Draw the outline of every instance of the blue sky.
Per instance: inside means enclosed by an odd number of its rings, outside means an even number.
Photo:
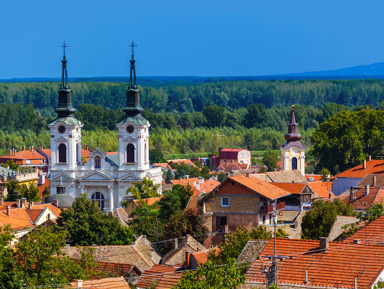
[[[90,0],[69,0],[65,1],[39,0],[8,0],[1,3],[0,32],[0,78],[47,77],[59,77],[62,52],[60,46],[64,40],[68,43],[69,77],[99,76],[128,76],[129,54],[128,45],[133,39],[138,45],[136,52],[138,76],[228,76],[265,75],[335,69],[384,61],[384,1],[323,0],[319,1],[271,0],[267,1],[251,0],[196,0],[192,1],[168,0],[112,0],[108,1]]]

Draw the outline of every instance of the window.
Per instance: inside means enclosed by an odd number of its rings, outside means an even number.
[[[51,219],[51,215],[49,214],[47,214],[46,219],[46,220],[50,220]]]
[[[65,187],[57,187],[57,194],[65,194],[66,190],[65,191]]]
[[[96,193],[93,193],[91,198],[92,202],[98,202],[98,205],[101,210],[105,209],[104,208],[104,198],[103,194],[99,192],[94,192]]]
[[[248,157],[249,155],[250,154],[246,153],[245,156]]]
[[[239,156],[242,157],[243,155],[244,154],[240,153]]]
[[[59,163],[65,163],[67,162],[66,149],[66,145],[64,144],[60,144],[58,148],[59,159]]]
[[[145,162],[149,161],[147,159],[147,144],[145,144],[144,147],[144,162]]]
[[[224,207],[229,207],[230,203],[229,202],[229,198],[227,197],[222,197],[221,200],[221,206]]]
[[[100,168],[100,166],[101,160],[99,156],[96,156],[95,159],[95,168]]]
[[[292,159],[292,170],[297,170],[297,159],[298,158],[294,157]]]
[[[79,143],[77,143],[76,146],[76,161],[79,165],[81,162],[81,158],[79,156]]]
[[[135,149],[133,144],[128,144],[127,147],[127,163],[133,163],[135,162],[135,158],[134,153],[135,153]]]
[[[219,231],[224,231],[225,229],[226,224],[227,226],[227,217],[225,216],[217,216],[216,219],[216,229]]]

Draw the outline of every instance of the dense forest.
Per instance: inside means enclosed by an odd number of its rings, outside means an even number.
[[[145,108],[143,115],[151,122],[150,148],[160,149],[164,154],[199,152],[215,152],[221,147],[243,147],[253,150],[279,149],[283,143],[289,119],[291,104],[295,104],[296,119],[299,124],[299,131],[303,136],[302,142],[309,148],[311,135],[319,125],[340,111],[358,111],[367,106],[378,109],[384,109],[384,80],[304,80],[294,81],[272,80],[270,81],[232,81],[165,86],[141,88],[141,104]],[[57,105],[57,95],[58,83],[0,83],[0,154],[7,153],[10,148],[20,149],[24,145],[49,147],[49,134],[46,125],[55,118],[54,109]],[[122,117],[125,98],[126,83],[85,82],[72,84],[74,106],[78,109],[74,116],[84,122],[82,144],[88,144],[92,149],[97,146],[106,151],[117,150],[117,133],[115,125]]]

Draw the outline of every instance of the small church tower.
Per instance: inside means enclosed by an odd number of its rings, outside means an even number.
[[[72,116],[75,110],[72,105],[72,91],[68,83],[67,66],[67,62],[65,54],[65,48],[67,47],[64,41],[64,53],[62,61],[62,71],[61,84],[58,93],[58,106],[54,111],[59,115],[53,122],[48,125],[50,130],[51,144],[51,170],[55,171],[58,170],[74,170],[81,162],[81,131],[82,123]]]
[[[127,106],[122,110],[127,114],[122,120],[117,123],[119,142],[119,170],[149,170],[149,129],[150,125],[149,121],[142,117],[141,113],[143,110],[140,105],[140,92],[136,82],[136,77],[134,53],[134,47],[136,46],[133,42],[130,46],[132,49],[132,56],[130,62],[130,76],[129,85],[126,92],[127,102]]]
[[[294,106],[292,105],[291,119],[288,125],[288,133],[283,137],[286,139],[286,143],[281,147],[281,158],[282,170],[299,170],[305,176],[305,150],[306,150],[305,146],[300,143],[301,136],[298,132],[298,124],[295,119]]]

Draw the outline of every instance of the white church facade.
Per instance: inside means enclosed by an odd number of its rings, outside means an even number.
[[[127,197],[126,191],[134,182],[140,181],[144,178],[152,179],[155,184],[161,184],[162,178],[161,168],[152,168],[149,162],[149,131],[150,123],[141,115],[140,98],[140,93],[136,82],[135,61],[132,53],[129,85],[126,93],[127,97],[127,107],[124,108],[125,116],[121,121],[116,124],[118,131],[118,153],[108,154],[98,149],[91,152],[89,159],[86,163],[82,163],[81,156],[81,132],[83,124],[72,115],[75,111],[72,105],[72,91],[68,84],[67,69],[67,61],[64,54],[62,62],[62,80],[59,92],[59,104],[55,111],[58,113],[58,118],[48,125],[51,139],[51,171],[50,175],[51,193],[50,201],[57,200],[59,207],[67,207],[71,205],[74,199],[84,193],[87,194],[88,199],[98,202],[101,209],[108,213],[121,206],[121,202]]]

